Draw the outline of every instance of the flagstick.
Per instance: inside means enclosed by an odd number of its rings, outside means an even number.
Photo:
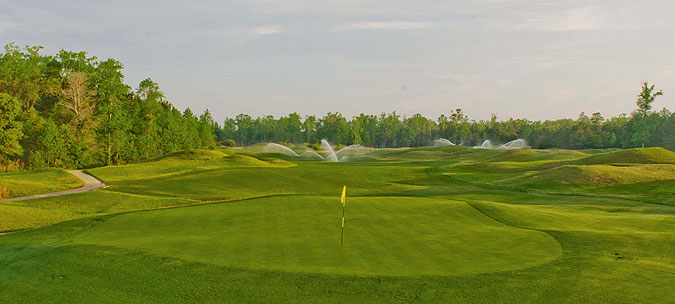
[[[345,215],[345,203],[343,199],[343,205],[342,212],[343,210],[342,218],[342,222],[341,237],[341,241],[340,245],[342,248],[343,244],[344,229]],[[346,201],[346,198],[345,199]]]
[[[341,198],[342,208],[343,213],[342,216],[342,222],[341,235],[340,244],[341,248],[343,246],[344,230],[345,215],[346,195],[346,186],[347,185],[343,186]]]

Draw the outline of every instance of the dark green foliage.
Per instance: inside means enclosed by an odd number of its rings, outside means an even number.
[[[459,109],[450,112],[448,116],[443,114],[435,121],[418,114],[408,117],[402,117],[395,112],[372,115],[361,114],[348,120],[339,112],[329,113],[322,117],[308,116],[301,123],[296,113],[277,119],[271,116],[260,117],[255,119],[245,114],[240,114],[234,119],[226,118],[222,128],[216,126],[217,140],[234,139],[245,146],[261,142],[317,143],[323,138],[338,146],[355,144],[384,148],[431,146],[433,140],[440,138],[448,139],[454,143],[469,146],[480,145],[486,138],[498,144],[521,138],[526,140],[532,148],[594,149],[615,148],[633,148],[643,144],[653,147],[663,147],[675,151],[675,115],[665,108],[658,112],[650,111],[653,100],[660,92],[652,93],[653,87],[643,88],[640,100],[651,100],[651,102],[638,102],[639,108],[629,116],[625,114],[606,119],[598,111],[589,116],[582,112],[577,119],[562,119],[551,121],[531,121],[524,119],[510,119],[499,122],[494,114],[490,120],[471,120]],[[294,121],[293,127],[289,127],[289,121]]]
[[[233,119],[227,117],[222,127],[215,125],[217,140],[221,142],[226,139],[232,139],[245,146],[261,142],[317,143],[323,138],[336,145],[360,144],[365,146],[384,148],[431,146],[433,139],[446,138],[454,143],[469,146],[479,145],[487,138],[494,143],[501,144],[520,138],[525,139],[532,148],[594,149],[615,148],[630,148],[641,145],[643,126],[646,133],[646,146],[657,146],[675,150],[675,115],[667,109],[656,112],[647,111],[644,120],[641,112],[635,111],[630,117],[624,114],[606,120],[600,113],[593,113],[590,117],[582,112],[577,119],[563,119],[551,121],[531,121],[523,119],[511,119],[498,122],[495,115],[489,120],[469,120],[460,109],[456,109],[449,117],[442,115],[435,121],[418,114],[408,117],[402,117],[394,112],[388,114],[372,115],[361,114],[348,121],[341,113],[329,113],[322,117],[308,116],[298,125],[298,117],[295,113],[276,119],[271,116],[255,118],[242,113]],[[289,121],[296,122],[291,127]]]
[[[12,157],[21,154],[23,150],[18,140],[23,136],[22,129],[22,124],[18,119],[21,107],[18,101],[9,95],[4,93],[0,93],[0,159],[3,157]]]
[[[236,147],[236,142],[234,140],[230,139],[226,139],[221,142],[222,145],[226,147]]]
[[[356,144],[386,148],[428,146],[436,139],[443,138],[465,146],[480,145],[486,138],[499,145],[523,137],[532,148],[596,149],[611,148],[629,148],[644,145],[675,150],[675,115],[667,109],[656,112],[650,110],[655,97],[662,94],[645,83],[638,99],[638,109],[631,114],[605,119],[599,112],[588,116],[582,112],[576,120],[532,121],[524,119],[510,119],[499,122],[494,114],[490,120],[472,120],[459,108],[434,120],[418,114],[405,118],[395,112],[376,115],[361,114],[350,119],[338,112],[327,114],[321,117],[309,116],[302,117],[296,112],[277,118],[270,115],[255,118],[245,114],[225,119],[221,127],[207,110],[200,116],[187,109],[181,113],[168,102],[156,82],[145,78],[134,91],[124,83],[123,65],[114,59],[100,60],[83,52],[61,51],[54,56],[40,55],[40,47],[21,48],[9,43],[0,57],[0,93],[4,93],[1,107],[11,105],[12,109],[2,109],[0,116],[0,157],[36,168],[52,166],[65,167],[89,167],[149,160],[165,154],[187,149],[214,148],[216,144],[231,140],[242,146],[265,142],[318,144],[322,138],[337,146]]]
[[[66,167],[79,167],[79,156],[81,155],[82,149],[77,141],[73,138],[72,133],[68,125],[57,126],[53,120],[49,119],[42,125],[36,143],[35,149],[31,151],[29,158],[29,162],[33,168]]]
[[[83,52],[60,51],[55,56],[39,55],[40,47],[27,47],[23,50],[13,44],[7,44],[4,54],[0,54],[0,148],[0,157],[26,163],[30,168],[59,167],[90,167],[111,164],[121,164],[152,159],[167,153],[194,148],[214,148],[216,126],[208,111],[198,118],[187,109],[183,115],[166,101],[157,83],[148,78],[142,81],[135,93],[124,82],[123,65],[114,59],[100,60]]]

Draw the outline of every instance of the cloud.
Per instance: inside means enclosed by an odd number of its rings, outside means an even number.
[[[554,32],[559,31],[581,31],[604,30],[617,30],[643,28],[650,27],[649,22],[643,22],[638,19],[634,11],[624,8],[613,8],[611,11],[606,8],[592,7],[579,7],[565,10],[550,14],[536,14],[532,13],[526,17],[524,22],[516,25],[517,29]]]
[[[275,34],[284,32],[281,25],[268,25],[270,26],[257,27],[250,29],[250,33],[256,36]]]
[[[477,74],[438,74],[436,75],[431,75],[430,77],[434,79],[444,80],[448,80],[452,82],[458,83],[462,83],[471,82],[478,80],[481,76]]]
[[[522,23],[516,26],[516,28],[528,30],[555,31],[572,31],[595,30],[599,29],[602,26],[599,14],[595,13],[593,9],[589,7],[584,8],[577,8],[550,15],[533,15],[529,17]]]
[[[281,25],[266,25],[268,26],[252,27],[244,28],[246,27],[231,28],[220,31],[228,37],[231,38],[233,43],[240,45],[259,39],[262,36],[277,34],[285,32]]]
[[[12,23],[1,20],[0,21],[0,33],[2,33],[9,29],[13,28],[14,25]]]
[[[425,29],[434,27],[431,23],[425,22],[361,22],[359,23],[352,23],[339,26],[332,29],[335,31],[360,30],[406,30]]]

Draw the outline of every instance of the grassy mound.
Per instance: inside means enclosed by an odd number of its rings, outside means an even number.
[[[431,161],[446,160],[457,161],[470,159],[474,160],[485,159],[498,153],[497,151],[485,149],[474,149],[470,147],[460,146],[443,146],[439,147],[425,147],[398,149],[383,149],[369,154],[369,156],[384,160],[409,161]]]
[[[234,152],[227,150],[211,150],[197,149],[195,150],[181,151],[168,154],[157,159],[155,161],[164,160],[215,160],[232,155]]]
[[[234,154],[223,159],[230,165],[241,167],[267,167],[272,166],[271,162],[275,161],[286,162],[282,160],[277,160],[273,159],[263,160],[256,158],[252,156],[240,154]]]
[[[503,161],[512,161],[517,162],[530,161],[536,158],[540,155],[538,152],[528,149],[514,149],[512,150],[508,150],[500,153],[490,158],[490,161],[496,162]]]
[[[18,197],[67,190],[77,188],[83,186],[83,182],[63,169],[46,169],[44,170],[22,171],[12,172],[8,172],[0,174],[0,199]]]
[[[515,149],[502,152],[494,156],[489,159],[490,162],[536,162],[540,163],[556,161],[571,160],[577,160],[588,156],[588,154],[579,151],[561,150],[542,150],[520,149]]]
[[[294,165],[290,162],[271,157],[258,157],[251,155],[239,153],[235,153],[230,150],[192,150],[173,153],[149,162],[119,166],[111,166],[92,169],[88,171],[106,182],[113,182],[125,180],[153,179],[166,177],[187,172],[225,168],[254,167],[289,167]]]
[[[627,164],[631,163],[650,164],[675,164],[675,152],[659,147],[654,147],[650,148],[638,148],[612,151],[593,155],[574,162],[574,164],[583,165],[608,164]]]
[[[577,184],[598,185],[605,185],[628,184],[675,179],[675,165],[654,164],[653,165],[631,166],[624,167],[620,166],[604,165],[566,165],[550,169],[538,174],[525,178],[527,184],[533,186],[545,186],[553,183],[579,185]]]
[[[112,188],[118,188],[126,193],[141,195],[155,195],[165,197],[181,197],[203,201],[227,200],[283,194],[339,195],[341,188],[346,184],[350,189],[350,194],[361,195],[421,189],[421,187],[397,182],[404,180],[411,180],[426,176],[422,170],[412,167],[368,166],[360,164],[317,162],[315,163],[301,163],[293,167],[227,167],[205,170],[195,170],[185,174],[176,174],[156,179],[145,179],[141,184],[136,180],[115,182]],[[104,179],[111,177],[105,174]]]

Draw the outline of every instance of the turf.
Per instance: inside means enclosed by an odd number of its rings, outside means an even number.
[[[18,197],[67,190],[77,188],[83,186],[83,182],[66,171],[59,169],[46,169],[44,170],[25,171],[9,172],[0,174],[0,188],[3,188],[10,193],[5,197],[0,197],[0,199]]]
[[[631,184],[675,179],[675,165],[669,165],[659,164],[657,165],[625,166],[599,165],[566,165],[546,170],[541,173],[525,178],[522,184],[534,187],[551,187],[553,183],[561,184],[602,185]]]
[[[555,150],[506,152],[458,147],[377,150],[353,163],[329,163],[231,151],[191,151],[142,164],[92,169],[93,173],[111,186],[104,190],[0,206],[2,230],[43,227],[0,237],[0,302],[106,302],[153,303],[184,302],[296,302],[308,303],[381,302],[551,303],[667,303],[673,300],[672,286],[675,280],[675,186],[668,161],[645,158],[629,163],[619,151],[571,151]],[[339,246],[341,208],[337,197],[344,184],[349,186],[344,248]],[[594,157],[593,163],[577,163]]]
[[[105,245],[142,250],[162,255],[241,268],[266,269],[315,273],[400,276],[415,275],[453,275],[512,270],[541,264],[557,258],[561,252],[559,244],[547,234],[537,231],[515,228],[493,220],[462,202],[421,198],[387,197],[358,197],[350,199],[346,246],[339,248],[340,232],[335,215],[340,213],[340,207],[333,198],[306,196],[283,196],[196,207],[128,214],[116,217],[78,236],[73,243]],[[416,227],[410,227],[409,223],[418,223]]]
[[[283,160],[275,159],[269,161],[251,156],[229,151],[207,150],[195,150],[191,151],[174,153],[150,162],[120,166],[113,166],[97,168],[88,170],[89,173],[104,178],[108,182],[155,179],[168,177],[179,174],[212,169],[225,168],[245,168],[268,167],[286,167],[293,166],[293,164]]]
[[[658,164],[662,163],[669,164],[675,164],[675,153],[666,149],[658,147],[652,147],[650,148],[639,148],[613,151],[589,156],[576,162],[578,164],[583,164],[587,165],[592,164],[612,164],[631,163],[654,164]]]

